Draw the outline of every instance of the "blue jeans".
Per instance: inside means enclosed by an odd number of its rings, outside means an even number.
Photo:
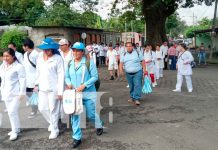
[[[83,99],[83,105],[85,106],[86,110],[86,115],[93,124],[95,124],[95,128],[101,128],[103,127],[102,122],[100,119],[99,115],[96,112],[96,105],[95,101],[94,101],[90,99]],[[80,123],[81,117],[80,115],[72,115],[71,118],[71,123],[73,131],[72,136],[73,139],[80,140],[82,137],[82,132],[80,127]]]
[[[142,91],[142,85],[143,71],[141,70],[135,73],[126,73],[126,77],[129,85],[130,91],[130,97],[134,100],[139,100],[141,99]]]
[[[206,63],[206,53],[204,52],[200,52],[199,55],[199,64],[202,63]]]
[[[169,59],[171,59],[170,70],[176,70],[176,56],[169,56]]]

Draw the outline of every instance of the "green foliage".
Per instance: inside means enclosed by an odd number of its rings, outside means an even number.
[[[2,22],[4,25],[6,21],[7,24],[17,24],[32,25],[34,24],[36,19],[45,11],[44,8],[44,4],[43,0],[1,0],[0,3],[0,20],[5,22]]]
[[[4,32],[1,38],[1,40],[0,47],[1,51],[9,46],[7,45],[12,42],[16,44],[17,48],[17,50],[21,52],[23,51],[22,47],[23,41],[26,37],[26,34],[23,32],[16,28],[14,29],[12,29]]]
[[[179,35],[184,33],[184,32],[187,27],[184,21],[182,21],[179,17],[177,13],[175,13],[173,14],[167,18],[165,25],[166,29],[166,33],[168,34],[172,37],[178,37]]]
[[[203,18],[200,22],[199,20],[199,25],[192,26],[188,27],[185,31],[185,36],[188,38],[193,38],[195,36],[194,31],[201,30],[203,30],[211,28],[212,22],[212,21],[206,18]],[[198,36],[203,36],[209,38],[210,38],[210,35],[207,33],[200,33],[202,34],[198,34]]]

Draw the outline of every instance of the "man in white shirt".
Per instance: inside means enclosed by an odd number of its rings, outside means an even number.
[[[61,39],[59,42],[60,47],[59,48],[60,53],[64,61],[64,64],[65,72],[68,66],[69,60],[70,62],[73,58],[72,51],[70,47],[69,46],[69,41],[66,39]]]
[[[23,63],[25,69],[26,75],[26,88],[27,96],[30,98],[33,92],[33,90],[35,86],[35,81],[37,77],[36,68],[36,64],[39,54],[39,52],[34,49],[34,44],[32,40],[30,39],[26,39],[23,44],[23,50],[25,51]],[[34,118],[36,116],[38,109],[38,105],[34,104],[30,102],[32,110],[32,111],[28,117],[29,118]]]
[[[17,58],[20,64],[21,63],[22,65],[23,61],[23,54],[17,51],[16,48],[16,44],[12,42],[8,44],[8,48],[10,48],[14,50],[15,51],[15,55]]]
[[[109,48],[107,52],[107,56],[106,65],[108,65],[108,69],[110,73],[111,78],[110,79],[110,80],[114,80],[113,71],[114,69],[116,73],[118,69],[118,56],[117,51],[113,49],[111,42],[109,45]]]
[[[98,69],[99,63],[99,47],[94,41],[92,47],[93,47],[93,51],[96,55],[96,65]]]
[[[100,62],[101,66],[103,64],[105,64],[105,57],[104,44],[102,42],[99,47],[99,52],[100,50],[99,54],[100,52],[99,56],[100,54]]]
[[[63,40],[62,38],[59,42],[59,47],[60,45],[59,50],[62,58],[63,58],[64,63],[64,67],[65,73],[67,69],[70,61],[73,59],[72,50],[69,46],[70,46],[69,42],[68,40],[63,38]],[[59,115],[59,119],[58,124],[59,132],[62,133],[67,129],[67,125],[66,123],[62,123],[62,120],[64,117],[63,105],[61,101],[61,103]]]
[[[167,58],[168,56],[168,52],[167,54],[168,50],[167,42],[165,42],[161,45],[160,49],[163,53],[165,55],[164,60],[164,70],[167,70],[168,62]]]

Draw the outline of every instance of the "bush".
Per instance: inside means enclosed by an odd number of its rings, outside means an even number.
[[[27,36],[24,32],[19,30],[20,29],[14,28],[16,29],[11,29],[4,32],[1,38],[0,48],[1,50],[2,52],[2,50],[7,48],[9,43],[11,43],[11,42],[15,43],[18,51],[23,52],[22,45],[23,45],[23,41]]]

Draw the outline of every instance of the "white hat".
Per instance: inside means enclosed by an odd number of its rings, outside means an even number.
[[[68,45],[69,43],[67,39],[62,39],[59,41],[59,45],[66,45],[64,44]]]

